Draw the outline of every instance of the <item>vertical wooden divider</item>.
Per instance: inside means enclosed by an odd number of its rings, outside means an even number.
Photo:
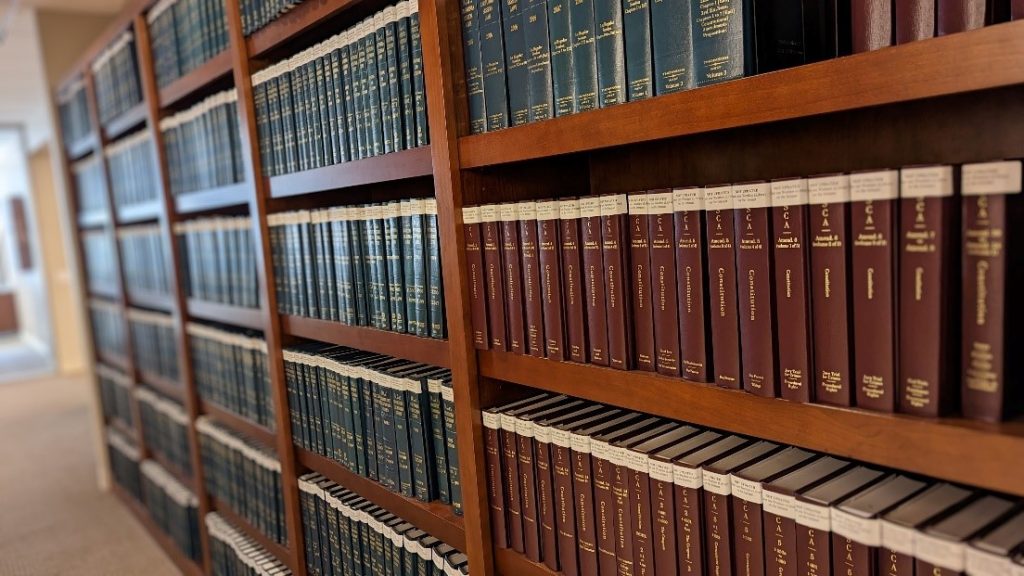
[[[286,517],[288,558],[284,559],[295,576],[305,576],[304,545],[297,480],[297,467],[295,449],[293,443],[282,352],[283,348],[281,324],[274,287],[273,267],[267,221],[269,192],[268,179],[263,175],[254,105],[250,65],[246,40],[242,27],[240,0],[225,0],[225,14],[227,21],[235,84],[238,95],[237,111],[243,162],[246,176],[251,184],[249,203],[256,257],[262,309],[264,316],[264,331],[268,352],[268,367],[274,393],[276,446],[281,468],[281,480]]]
[[[462,219],[463,193],[458,149],[457,98],[454,88],[455,78],[449,53],[451,42],[459,42],[459,37],[449,33],[450,16],[459,9],[458,4],[447,0],[420,0],[420,26],[435,188],[438,208],[444,287],[455,404],[456,422],[464,512],[467,554],[472,574],[489,576],[495,573],[488,505],[476,353],[470,338],[469,287],[462,273],[466,270]]]
[[[178,348],[179,370],[179,384],[183,390],[182,399],[188,418],[187,432],[192,464],[192,490],[197,495],[199,515],[198,521],[202,553],[202,564],[204,573],[211,573],[211,563],[205,517],[209,509],[209,499],[205,486],[196,420],[199,415],[199,398],[192,372],[191,352],[187,332],[187,302],[179,276],[182,258],[174,233],[174,225],[177,221],[170,183],[169,167],[160,125],[162,117],[156,80],[152,46],[145,14],[141,13],[135,16],[135,40],[140,79],[147,108],[147,124],[159,177],[157,181],[160,198],[159,225],[164,244],[165,264],[169,268],[168,273],[171,310],[174,322],[175,338]]]

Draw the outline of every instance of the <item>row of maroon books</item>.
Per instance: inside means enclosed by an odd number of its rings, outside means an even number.
[[[965,416],[998,421],[1016,402],[1006,394],[1020,388],[1021,358],[1006,349],[1012,327],[1024,320],[1024,308],[1009,295],[1024,283],[1024,251],[1007,224],[1024,215],[1021,197],[1021,161],[920,167],[749,183],[464,208],[463,216],[475,347],[627,369],[645,370],[791,400],[933,416],[949,413],[962,401]]]
[[[878,469],[796,448],[737,436],[563,396],[542,394],[483,411],[490,520],[496,547],[510,548],[569,576],[798,575],[918,575],[1016,576],[1024,573],[1024,509],[1021,504],[996,495]]]

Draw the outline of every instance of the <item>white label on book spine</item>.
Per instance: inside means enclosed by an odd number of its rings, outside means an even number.
[[[882,545],[886,548],[890,549],[898,553],[910,556],[914,555],[914,548],[915,530],[882,520]]]
[[[875,518],[863,518],[836,508],[832,508],[831,515],[832,530],[837,534],[869,547],[881,547],[881,528],[880,521]]]
[[[579,199],[579,216],[582,218],[598,217],[601,215],[600,210],[600,201],[599,197],[585,197]]]
[[[537,220],[554,220],[559,218],[559,202],[556,200],[548,200],[546,201],[541,201],[537,202]]]
[[[680,465],[673,465],[673,483],[685,488],[696,489],[700,489],[703,485],[703,472],[701,468],[692,468]]]
[[[447,563],[444,568],[444,574],[447,576],[461,576],[458,570],[451,565]]]
[[[627,448],[622,447],[610,446],[609,450],[610,462],[616,466],[628,466],[628,456],[629,452]]]
[[[905,168],[901,170],[901,182],[900,193],[901,197],[914,198],[947,197],[953,194],[952,166],[933,166],[935,167]]]
[[[793,496],[765,490],[762,495],[763,499],[763,508],[764,512],[790,519],[795,519],[796,498]]]
[[[463,207],[463,218],[464,224],[476,224],[480,222],[480,211],[479,207]]]
[[[515,430],[516,434],[525,438],[533,438],[535,426],[533,422],[528,420],[517,419],[515,426]]]
[[[649,462],[648,458],[645,454],[637,452],[628,449],[625,456],[626,462],[626,466],[632,470],[642,473],[649,473]]]
[[[454,402],[454,388],[447,386],[442,386],[440,391],[442,399],[448,402]]]
[[[1019,194],[1022,189],[1022,163],[1018,161],[1004,161],[962,165],[962,195],[967,196],[973,196],[1003,194]]]
[[[663,482],[672,483],[674,479],[673,465],[669,462],[665,462],[657,460],[651,459],[649,461],[649,474],[650,478]]]
[[[771,182],[771,196],[772,206],[778,207],[802,205],[806,205],[809,201],[807,180],[802,178],[776,181]]]
[[[571,435],[568,431],[557,429],[553,429],[551,432],[551,443],[564,448],[570,448],[571,444]]]
[[[691,188],[685,188],[675,189],[672,191],[673,211],[677,212],[686,211],[699,211],[704,209],[704,188],[693,187]]]
[[[796,500],[795,519],[797,523],[820,531],[827,532],[831,530],[830,513],[829,507]]]
[[[1012,576],[1013,563],[1009,557],[1001,556],[983,551],[969,546],[966,553],[966,571],[969,576]]]
[[[517,419],[515,417],[505,414],[501,414],[501,429],[505,431],[511,432],[515,433],[515,424]]]
[[[728,210],[733,208],[732,187],[728,185],[704,188],[704,206],[706,210]]]
[[[534,437],[536,442],[549,443],[551,442],[551,427],[538,425],[534,424]]]
[[[501,428],[501,415],[496,413],[487,412],[483,412],[482,415],[483,425],[487,428],[496,430]]]
[[[732,493],[731,478],[729,474],[722,474],[706,471],[703,472],[703,483],[705,490],[720,495],[727,496]]]
[[[648,194],[648,214],[669,214],[673,212],[673,196],[671,192],[663,192],[657,193]]]
[[[589,436],[572,433],[570,440],[570,445],[572,450],[577,453],[582,453],[589,454],[591,450],[591,445]]]
[[[739,477],[735,475],[731,475],[732,490],[734,495],[748,502],[759,505],[763,503],[762,492],[763,492],[761,483],[756,481],[752,481]]]
[[[559,201],[559,217],[564,220],[577,219],[580,217],[580,212],[579,201],[576,199],[568,199]]]
[[[628,196],[628,210],[630,215],[645,215],[649,213],[649,208],[648,195],[645,193],[636,193]]]
[[[869,201],[880,201],[896,199],[899,195],[899,175],[897,170],[887,170],[850,174],[850,200],[854,202]]]
[[[444,566],[444,561],[443,556],[437,553],[432,553],[433,561],[434,565],[438,570],[442,570]]]
[[[1024,576],[1024,564],[1012,563],[1012,576]]]
[[[765,182],[733,185],[732,190],[733,204],[735,209],[746,209],[765,208],[770,205],[770,184]]]
[[[607,442],[595,440],[592,439],[590,443],[592,457],[610,462],[611,460],[611,451],[610,446]]]
[[[519,220],[522,221],[537,220],[537,203],[534,201],[525,201],[523,202],[519,202],[517,206]]]
[[[955,572],[963,572],[965,568],[966,545],[962,542],[955,542],[918,532],[914,540],[914,555],[918,559]]]
[[[613,216],[628,213],[628,202],[626,194],[618,194],[616,195],[606,195],[599,197],[600,201],[600,212],[601,216]]]
[[[518,211],[515,203],[504,203],[499,205],[498,210],[500,220],[504,222],[518,221]]]
[[[494,222],[498,221],[498,207],[494,204],[480,205],[480,214],[481,222]]]
[[[809,202],[812,204],[824,204],[848,202],[850,198],[850,184],[848,175],[836,175],[811,178],[808,179],[808,186]]]
[[[417,552],[420,558],[425,561],[431,561],[431,549],[423,546],[419,544]]]

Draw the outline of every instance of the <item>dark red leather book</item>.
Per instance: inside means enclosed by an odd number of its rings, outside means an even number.
[[[853,371],[853,381],[857,406],[883,412],[894,412],[896,403],[896,352],[895,341],[897,332],[896,287],[896,242],[897,206],[899,191],[899,175],[897,170],[855,173],[850,176],[850,204],[851,284],[855,357]]]
[[[478,349],[489,349],[490,340],[488,330],[487,313],[486,281],[484,272],[482,237],[479,207],[464,207],[463,212],[463,225],[467,267],[467,279],[469,284],[470,306],[473,346]]]
[[[993,4],[992,0],[937,0],[937,32],[939,36],[976,29],[995,22],[991,10]]]
[[[600,197],[585,197],[579,199],[581,244],[583,269],[583,291],[585,298],[585,305],[587,329],[588,355],[590,363],[608,366],[608,317],[604,276],[602,233],[603,226],[600,209]]]
[[[765,182],[732,185],[736,246],[737,288],[739,307],[740,343],[743,389],[758,396],[777,397],[775,318],[773,291],[772,246],[770,183]]]
[[[481,205],[480,212],[483,249],[484,276],[486,283],[487,313],[489,324],[490,347],[496,350],[503,351],[508,351],[506,315],[504,301],[504,279],[502,259],[502,248],[497,205]]]
[[[800,467],[814,459],[813,453],[790,447],[731,474],[733,509],[732,523],[738,533],[734,543],[734,555],[733,560],[739,574],[746,576],[765,576],[765,556],[763,542],[766,536],[762,517],[764,484]]]
[[[892,19],[893,12],[892,0],[851,0],[852,48],[854,53],[864,52],[890,46],[894,43],[894,33]]]
[[[504,287],[504,298],[506,313],[507,339],[509,351],[519,354],[527,354],[525,335],[525,315],[522,266],[523,256],[520,252],[520,236],[517,203],[507,203],[498,205],[500,224]]]
[[[704,205],[704,188],[684,188],[673,190],[674,229],[675,237],[677,295],[679,318],[679,332],[682,374],[686,379],[698,382],[713,381],[711,361],[708,349],[708,339],[711,332],[706,272]]]
[[[661,190],[648,193],[648,232],[650,247],[652,302],[656,369],[659,373],[671,376],[680,376],[680,351],[678,305],[676,285],[676,275],[673,198],[671,190]]]
[[[778,338],[778,367],[780,394],[783,398],[798,402],[810,402],[812,398],[812,357],[811,309],[809,267],[808,192],[806,179],[786,179],[771,182],[774,250],[776,322],[778,334],[785,334],[786,338]]]
[[[915,533],[928,524],[944,517],[961,508],[975,497],[976,493],[945,483],[932,486],[883,515],[881,525],[881,548],[878,561],[878,573],[887,576],[914,576],[914,547]]]
[[[650,256],[650,237],[648,209],[648,196],[646,192],[639,192],[628,195],[629,264],[631,287],[632,321],[634,349],[633,364],[637,370],[656,371],[656,362],[653,303],[652,298],[652,280]]]
[[[848,223],[849,177],[845,175],[814,177],[808,180],[810,208],[812,322],[814,338],[814,402],[843,406],[852,406],[853,394],[850,377],[853,346],[848,295]]]
[[[954,263],[958,261],[959,247],[957,221],[959,205],[953,197],[953,169],[949,166],[905,168],[901,171],[901,205],[900,228],[899,325],[904,328],[899,332],[899,408],[901,412],[924,416],[939,416],[949,411],[956,403],[958,396],[952,388],[955,382],[954,375],[959,374],[959,354],[953,353],[953,345],[959,336],[959,317],[956,313],[959,268]]]
[[[1011,20],[1017,20],[1024,19],[1024,0],[1011,0]]]
[[[562,247],[559,235],[559,201],[555,200],[537,201],[538,246],[540,263],[539,274],[539,284],[541,289],[545,343],[545,358],[564,361],[566,354],[564,318],[563,320],[562,269],[560,258]]]
[[[929,526],[915,537],[916,573],[940,576],[967,575],[965,545],[973,538],[996,526],[1016,508],[1015,503],[1007,499],[991,495],[986,495],[974,501],[961,510],[938,522]]]
[[[972,540],[966,554],[966,566],[968,574],[1007,574],[1007,568],[1012,569],[1014,565],[1013,556],[1024,544],[1024,509],[987,531],[984,535]]]
[[[575,199],[566,199],[559,202],[563,308],[565,313],[565,352],[568,359],[575,362],[584,363],[588,361],[587,331],[585,310],[584,279],[582,264],[582,251],[580,237],[580,218],[579,201]]]
[[[925,488],[925,483],[904,476],[894,475],[848,499],[832,510],[831,517],[833,536],[833,549],[845,552],[836,554],[833,563],[833,574],[849,574],[853,576],[874,576],[878,574],[877,566],[881,543],[880,516]]]
[[[537,202],[526,201],[517,204],[519,220],[520,238],[520,250],[522,257],[523,289],[523,299],[525,311],[525,353],[537,357],[545,357],[545,339],[543,321],[543,298],[541,290],[538,232],[536,209]]]
[[[508,548],[508,530],[504,499],[504,478],[502,470],[502,452],[500,440],[501,428],[501,418],[496,409],[489,409],[482,412],[484,431],[485,458],[487,479],[489,512],[494,545],[499,548]]]
[[[737,272],[735,256],[735,237],[733,204],[730,185],[705,188],[705,215],[707,231],[707,261],[709,273],[709,295],[711,314],[711,335],[714,373],[714,382],[721,387],[740,389],[742,385],[737,292]]]
[[[935,4],[936,0],[895,0],[896,40],[897,44],[902,44],[913,41],[934,37],[936,31]]]
[[[798,495],[796,500],[797,548],[797,560],[798,574],[809,574],[813,576],[827,576],[831,573],[832,561],[831,508],[882,479],[886,475],[881,471],[859,466],[853,468],[834,478]]]
[[[762,497],[763,501],[762,508],[763,521],[769,532],[763,539],[763,543],[766,574],[778,576],[795,576],[799,574],[797,563],[796,523],[795,519],[796,495],[819,484],[840,473],[850,466],[848,462],[830,457],[822,457],[798,469],[764,484]]]
[[[634,352],[630,290],[629,258],[630,237],[628,217],[627,196],[623,194],[601,196],[602,244],[603,254],[605,298],[608,326],[608,365],[613,368],[627,370],[631,368]]]
[[[1024,286],[1024,250],[1020,240],[1023,236],[1009,231],[1008,223],[1024,221],[1024,203],[1021,199],[1021,161],[963,165],[962,171],[962,343],[962,384],[961,393],[963,412],[966,417],[990,421],[999,421],[1021,405],[1022,386],[1007,384],[1020,382],[1024,374],[1024,356],[1010,352],[1010,327],[1024,325],[1024,308],[1013,294],[1018,294]]]

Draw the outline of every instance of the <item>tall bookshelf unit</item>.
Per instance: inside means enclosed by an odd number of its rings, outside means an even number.
[[[93,133],[65,146],[65,167],[70,183],[72,162],[103,155],[105,149],[128,131],[140,127],[154,138],[159,201],[124,211],[115,210],[108,191],[105,210],[80,214],[73,188],[68,195],[76,238],[88,229],[115,232],[130,223],[156,222],[169,255],[170,297],[129,298],[118,258],[114,291],[92,291],[82,282],[82,299],[101,299],[125,312],[130,304],[170,313],[179,349],[180,382],[170,382],[133,363],[130,338],[122,355],[94,352],[94,362],[118,367],[138,383],[180,400],[188,413],[193,475],[175,474],[198,495],[200,518],[210,511],[220,512],[300,576],[305,574],[297,476],[314,470],[467,553],[473,575],[550,575],[554,573],[514,552],[492,547],[480,409],[530,389],[552,391],[1022,497],[1024,486],[1024,423],[983,424],[955,417],[932,420],[768,399],[680,379],[473,349],[461,208],[482,203],[618,192],[938,162],[955,163],[1024,157],[1024,22],[1007,23],[494,132],[469,136],[457,1],[420,0],[420,13],[430,146],[269,178],[262,175],[251,74],[287,51],[304,48],[384,7],[382,0],[308,0],[248,37],[243,33],[240,0],[224,0],[230,43],[224,52],[161,89],[157,85],[146,14],[153,0],[134,0],[83,56],[54,95],[59,103],[71,84],[84,81]],[[457,517],[446,507],[402,497],[292,442],[282,349],[300,337],[452,368],[465,514]],[[293,209],[430,196],[437,198],[449,338],[441,341],[277,314],[267,215]],[[195,421],[202,414],[273,449],[280,459],[289,543],[277,545],[205,491]],[[193,381],[185,325],[195,318],[264,332],[277,417],[273,432],[200,399]],[[250,214],[257,257],[261,308],[245,309],[188,299],[178,275],[182,256],[173,237],[174,223],[200,214]],[[246,179],[239,184],[172,197],[160,120],[214,92],[234,86]],[[89,63],[125,30],[133,30],[143,101],[104,126],[100,123]],[[210,555],[202,520],[203,562],[185,559],[132,498],[115,490],[185,574],[210,573]],[[135,429],[126,431],[148,457],[135,404]],[[109,191],[110,173],[103,162],[103,179]],[[84,269],[84,253],[78,243],[78,264]]]

